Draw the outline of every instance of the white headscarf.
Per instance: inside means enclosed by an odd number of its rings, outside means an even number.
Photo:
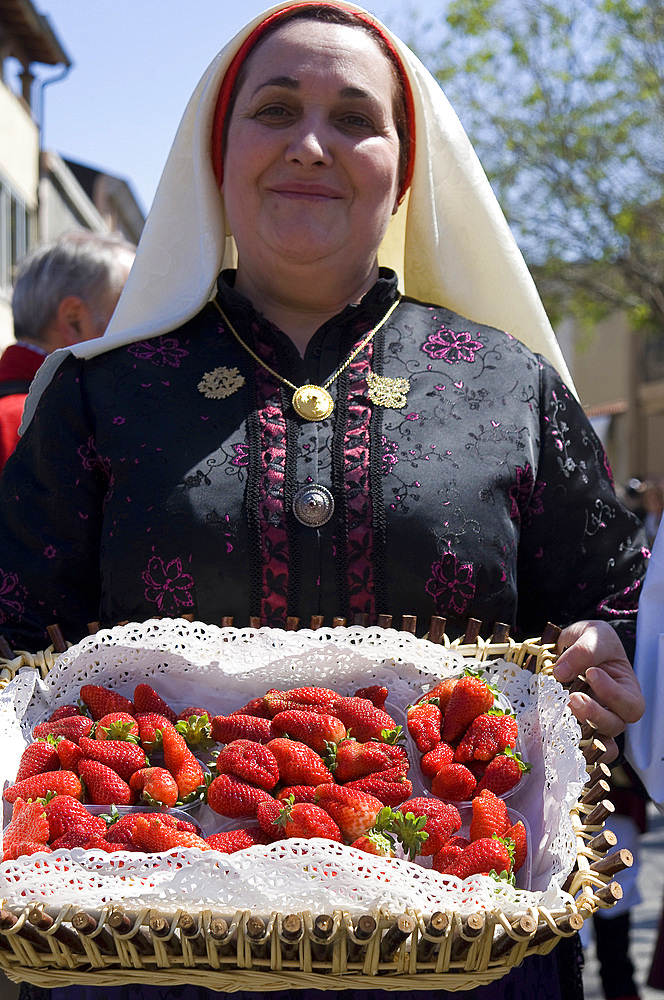
[[[437,82],[416,56],[376,19],[372,18],[396,48],[409,79],[415,108],[416,151],[412,185],[388,228],[379,252],[379,263],[396,271],[404,295],[445,306],[474,321],[506,330],[534,351],[547,356],[571,388],[571,376],[532,279],[478,159],[458,119]],[[171,149],[140,242],[135,263],[104,337],[67,348],[79,358],[89,358],[113,348],[174,330],[198,313],[211,297],[220,270],[236,265],[235,244],[228,231],[223,199],[214,175],[211,152],[213,121],[221,82],[236,52],[251,32],[269,16],[292,5],[289,0],[273,7],[246,25],[210,64],[189,101]],[[34,382],[26,409],[25,425],[40,394],[66,353],[60,350],[49,357]],[[342,1],[334,5],[366,15],[366,10]]]

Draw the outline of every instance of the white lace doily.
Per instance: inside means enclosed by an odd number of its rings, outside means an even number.
[[[0,695],[1,776],[5,783],[13,780],[23,748],[30,740],[33,727],[60,705],[76,701],[83,683],[103,684],[131,697],[136,684],[147,680],[176,711],[192,705],[207,707],[214,714],[225,714],[272,687],[289,688],[312,682],[350,695],[360,686],[383,683],[390,691],[385,709],[405,728],[405,708],[440,679],[471,665],[482,671],[512,705],[518,716],[521,753],[533,766],[508,801],[509,809],[529,827],[531,853],[517,889],[478,877],[464,883],[403,860],[386,861],[327,841],[285,841],[232,854],[183,850],[163,855],[112,854],[78,850],[38,855],[0,865],[0,895],[9,901],[46,900],[53,905],[98,907],[119,899],[137,906],[177,907],[185,897],[189,906],[258,910],[345,909],[356,913],[380,907],[401,913],[405,907],[471,912],[480,908],[512,912],[540,904],[554,909],[567,899],[559,887],[575,862],[575,840],[569,813],[586,778],[585,761],[578,747],[579,731],[561,686],[551,676],[536,676],[503,659],[481,663],[398,630],[347,628],[296,631],[219,628],[177,619],[119,626],[87,638],[60,656],[44,682],[35,671],[22,669]],[[240,823],[225,821],[204,806],[196,817],[206,833]],[[431,794],[419,775],[419,754],[408,737],[414,794]]]

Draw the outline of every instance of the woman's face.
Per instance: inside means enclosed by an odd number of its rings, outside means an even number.
[[[339,263],[345,272],[354,267],[365,273],[373,265],[380,242],[396,205],[398,189],[399,143],[393,115],[393,95],[396,85],[391,64],[371,36],[361,29],[300,19],[275,30],[249,58],[228,126],[222,190],[230,224],[238,249],[241,272],[268,271],[277,264]]]

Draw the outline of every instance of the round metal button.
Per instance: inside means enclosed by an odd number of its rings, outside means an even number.
[[[306,526],[319,527],[328,522],[334,513],[334,500],[332,494],[325,487],[315,484],[310,484],[300,488],[295,495],[292,506],[293,512],[298,521]]]

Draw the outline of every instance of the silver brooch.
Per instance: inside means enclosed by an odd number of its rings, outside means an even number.
[[[410,381],[405,378],[390,378],[370,372],[367,377],[369,399],[375,404],[390,408],[399,409],[407,405],[407,395],[410,388]]]

